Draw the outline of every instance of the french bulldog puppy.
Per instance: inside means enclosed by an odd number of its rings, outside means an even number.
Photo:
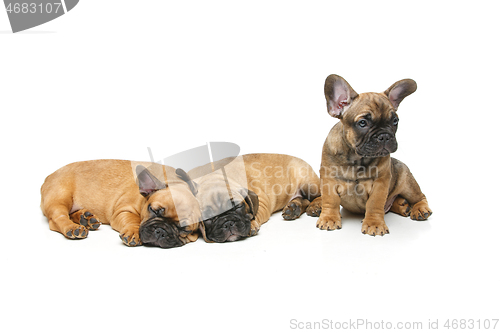
[[[96,230],[101,223],[110,224],[113,229],[119,232],[123,243],[128,246],[135,246],[146,244],[166,248],[180,246],[196,240],[198,236],[197,231],[201,214],[193,192],[192,184],[186,173],[180,169],[149,162],[137,162],[121,160],[93,160],[73,163],[63,167],[47,177],[41,188],[41,209],[48,219],[50,229],[59,232],[69,239],[87,238],[89,230]]]
[[[308,163],[296,157],[280,154],[248,154],[234,158],[228,158],[191,170],[188,175],[197,185],[197,198],[199,202],[203,220],[200,224],[200,230],[206,242],[226,242],[239,240],[247,237],[256,235],[262,224],[268,221],[273,212],[282,211],[283,219],[292,220],[301,216],[310,206],[317,208],[321,205],[310,205],[316,198],[320,197],[320,179]]]
[[[388,234],[389,230],[384,220],[384,214],[389,210],[416,220],[426,220],[432,213],[425,196],[407,166],[396,159],[390,157],[390,154],[396,151],[398,146],[395,135],[398,128],[399,119],[397,111],[402,99],[416,91],[417,86],[414,80],[409,79],[399,80],[382,93],[358,93],[339,75],[329,75],[326,80],[324,89],[328,113],[341,120],[331,130],[326,139],[323,148],[320,175],[322,185],[321,189],[322,210],[316,226],[323,230],[341,229],[340,205],[353,213],[365,213],[361,229],[362,233],[374,236]]]

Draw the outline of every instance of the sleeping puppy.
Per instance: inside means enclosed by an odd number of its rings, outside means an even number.
[[[273,154],[249,154],[233,158],[227,158],[192,170],[188,173],[190,178],[196,182],[197,196],[202,216],[200,231],[207,242],[222,242],[235,241],[257,234],[262,224],[268,221],[272,213],[282,210],[283,219],[290,220],[298,218],[307,210],[310,216],[321,209],[321,204],[316,204],[313,200],[320,197],[320,179],[309,165],[301,159],[287,155]]]
[[[144,244],[166,248],[180,246],[197,239],[198,222],[201,214],[193,192],[192,184],[186,173],[180,169],[149,162],[137,162],[122,160],[96,160],[72,163],[59,169],[47,177],[41,189],[41,209],[48,220],[50,229],[59,232],[69,239],[79,239],[86,238],[90,230],[96,230],[101,223],[108,224],[119,233],[124,244],[128,246],[136,246]]]

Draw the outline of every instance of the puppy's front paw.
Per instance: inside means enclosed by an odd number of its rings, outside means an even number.
[[[257,235],[257,234],[260,229],[260,225],[254,220],[252,220],[251,223],[250,236],[254,236]]]
[[[120,235],[120,237],[123,243],[128,246],[131,247],[142,245],[142,241],[140,240],[139,233],[139,228],[129,228],[131,227],[124,229]]]
[[[382,236],[389,233],[389,229],[388,228],[383,220],[382,221],[365,218],[363,221],[361,232],[364,234],[367,234],[373,236],[379,235]]]
[[[307,216],[318,217],[321,215],[322,207],[322,201],[321,197],[317,197],[319,198],[314,199],[311,203],[307,208],[306,211]]]
[[[317,222],[316,227],[322,230],[332,230],[341,229],[342,227],[341,218],[340,216],[321,214]]]
[[[283,209],[282,214],[283,219],[288,220],[292,220],[296,219],[300,216],[302,211],[301,209],[301,205],[299,201],[294,200],[290,202],[289,202],[287,206]]]
[[[415,220],[422,221],[426,220],[431,216],[432,212],[428,205],[427,200],[426,201],[425,199],[418,202],[411,208],[410,217],[411,219]]]

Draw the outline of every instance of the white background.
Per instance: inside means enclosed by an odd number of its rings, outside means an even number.
[[[499,9],[496,1],[412,1],[257,1],[82,1],[69,13],[49,23],[18,34],[11,34],[7,14],[0,9],[0,95],[2,163],[1,240],[0,326],[4,332],[35,332],[174,331],[275,332],[290,331],[292,319],[302,322],[364,320],[391,322],[422,321],[424,329],[433,320],[499,318],[499,293],[498,145]],[[294,222],[283,221],[279,213],[273,216],[256,237],[229,244],[208,244],[201,240],[177,249],[131,248],[122,245],[117,233],[105,224],[82,241],[71,241],[50,230],[40,210],[40,187],[46,175],[73,161],[106,158],[149,160],[147,146],[158,159],[213,141],[227,141],[239,144],[242,153],[281,153],[299,156],[319,171],[322,143],[336,121],[327,114],[322,84],[331,73],[342,75],[357,92],[383,91],[397,80],[410,77],[418,83],[418,90],[400,105],[399,149],[393,156],[408,164],[435,212],[427,222],[415,222],[390,213],[385,216],[391,235],[374,238],[360,233],[362,217],[343,211],[343,230],[327,232],[315,228],[316,218],[304,216]]]

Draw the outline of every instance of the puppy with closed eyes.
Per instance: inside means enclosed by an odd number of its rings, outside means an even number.
[[[272,213],[282,210],[283,219],[290,220],[298,218],[307,210],[312,212],[321,206],[310,202],[320,197],[320,179],[309,165],[301,159],[287,155],[275,154],[249,154],[233,158],[228,158],[191,170],[188,174],[196,184],[197,190],[197,197],[202,215],[202,221],[200,225],[200,230],[206,242],[228,242],[240,240],[257,234],[262,224],[268,221]]]
[[[192,184],[186,173],[179,169],[149,162],[137,162],[121,160],[93,160],[73,163],[61,168],[47,177],[41,189],[41,209],[48,219],[50,229],[59,232],[69,239],[79,239],[86,238],[90,230],[96,230],[101,223],[108,224],[119,233],[124,244],[128,246],[136,246],[144,244],[166,248],[180,246],[196,240],[198,236],[196,232],[200,215],[198,204],[194,196]]]

